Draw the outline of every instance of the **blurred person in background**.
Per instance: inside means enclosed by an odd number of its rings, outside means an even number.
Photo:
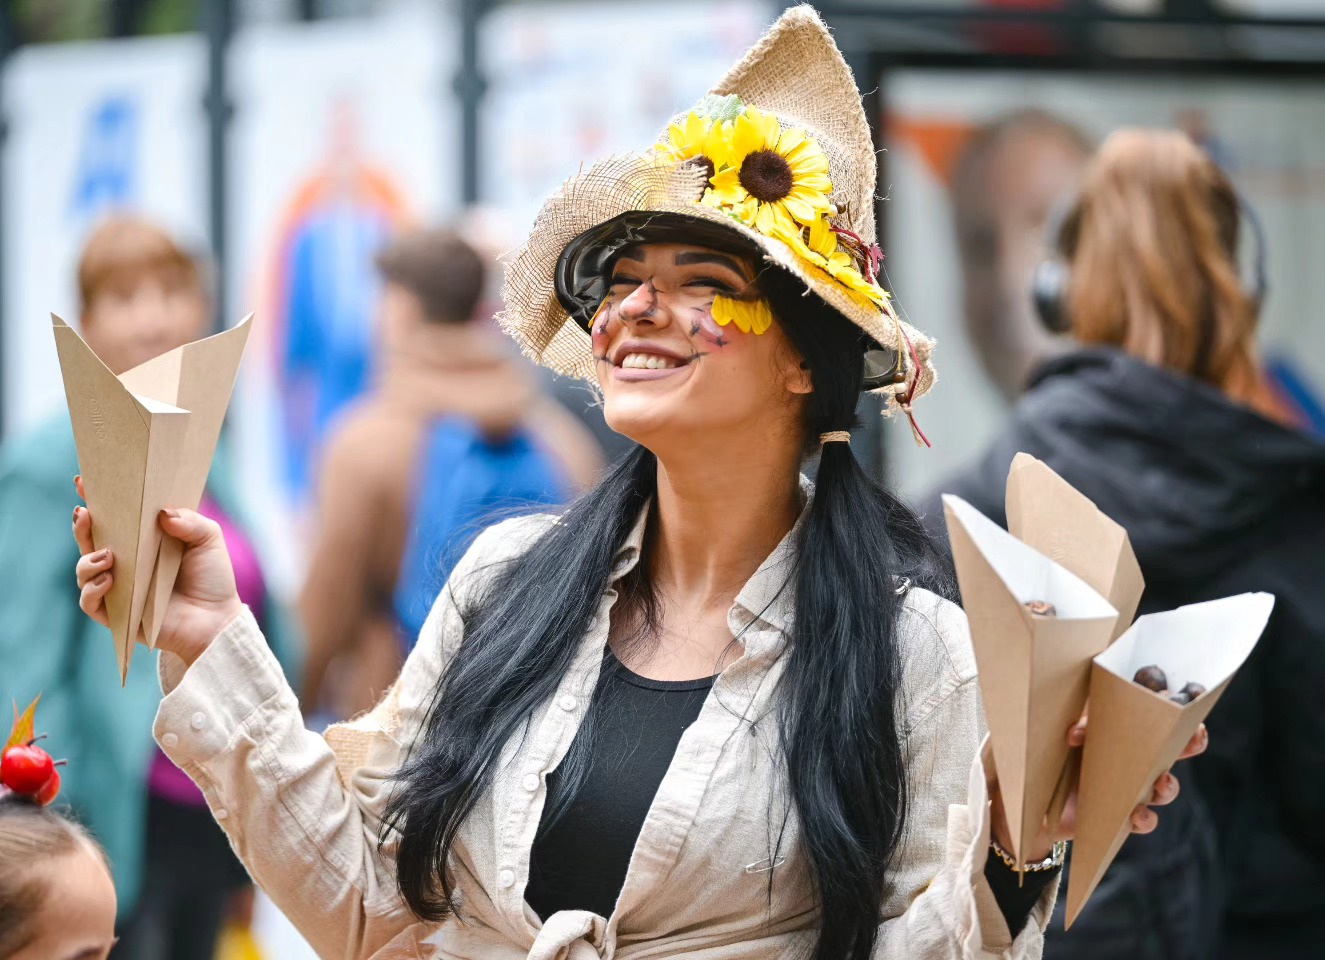
[[[1240,277],[1238,254],[1248,224],[1239,195],[1207,154],[1178,132],[1128,130],[1113,134],[1090,165],[1081,194],[1064,217],[1056,239],[1067,277],[1059,296],[1044,304],[1047,323],[1070,329],[1080,347],[1037,368],[1007,430],[972,468],[942,486],[1004,523],[1004,489],[1014,453],[1024,450],[1043,460],[1127,529],[1146,578],[1142,614],[1247,591],[1267,590],[1278,599],[1263,639],[1209,718],[1213,750],[1194,765],[1196,787],[1174,804],[1162,830],[1127,845],[1069,935],[1051,926],[1045,955],[1066,958],[1319,958],[1325,938],[1325,716],[1319,693],[1325,686],[1325,553],[1325,444],[1280,423],[1262,387],[1255,336],[1264,276]],[[937,493],[925,513],[934,533],[945,536]]]
[[[330,432],[318,476],[317,533],[300,607],[309,640],[304,699],[310,709],[320,704],[334,715],[347,718],[371,707],[394,679],[453,563],[495,513],[515,507],[562,503],[593,484],[602,469],[602,454],[591,436],[567,411],[540,391],[534,375],[480,312],[487,268],[477,251],[456,232],[442,229],[403,233],[376,258],[383,282],[378,311],[382,363],[378,386],[352,408]]]
[[[1023,391],[1029,374],[1042,360],[1063,349],[1062,338],[1046,330],[1039,322],[1026,295],[1035,267],[1045,255],[1045,230],[1054,208],[1075,190],[1093,149],[1087,137],[1070,123],[1040,109],[1026,109],[1007,114],[975,132],[956,163],[952,191],[952,208],[963,282],[963,314],[967,335],[988,377],[1010,401]]]
[[[161,695],[153,658],[136,658],[122,690],[114,657],[107,654],[107,631],[76,612],[77,591],[66,574],[72,556],[64,541],[69,522],[68,492],[79,467],[69,413],[63,409],[48,422],[0,447],[0,702],[7,703],[34,689],[43,691],[44,726],[70,759],[63,795],[108,851],[119,892],[122,943],[116,955],[141,960],[209,960],[232,893],[248,888],[247,877],[209,813],[201,791],[153,745],[149,727]],[[85,244],[78,267],[82,335],[105,364],[117,374],[209,332],[210,302],[203,266],[159,226],[134,216],[117,216],[96,227]],[[255,547],[237,523],[236,491],[223,448],[219,450],[200,509],[224,526],[245,600],[268,626],[271,642],[283,656],[290,651],[290,635],[277,607],[267,595]]]

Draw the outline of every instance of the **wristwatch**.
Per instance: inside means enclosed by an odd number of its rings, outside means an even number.
[[[1058,841],[1053,844],[1050,855],[1043,860],[1026,863],[1019,868],[1014,857],[1008,852],[995,840],[991,839],[990,846],[993,853],[1010,869],[1020,872],[1041,872],[1055,870],[1061,867],[1064,861],[1067,845],[1066,841]]]

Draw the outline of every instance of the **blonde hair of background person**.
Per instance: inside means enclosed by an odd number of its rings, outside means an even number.
[[[1089,167],[1079,197],[1063,222],[1059,246],[1072,267],[1066,300],[1073,333],[1082,344],[1115,346],[1148,363],[1173,369],[1214,386],[1246,405],[1260,404],[1256,338],[1257,310],[1244,287],[1236,261],[1241,209],[1237,192],[1213,160],[1184,134],[1178,131],[1123,129],[1108,138]]]
[[[115,943],[114,930],[117,900],[104,852],[80,825],[28,800],[0,789],[0,958],[7,960],[106,960]]]

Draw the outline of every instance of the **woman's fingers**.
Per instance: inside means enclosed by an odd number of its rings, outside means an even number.
[[[79,506],[74,509],[72,525],[74,535],[80,554],[89,554],[95,551],[92,539],[90,515],[84,507]]]
[[[164,532],[180,540],[188,546],[199,546],[222,539],[221,527],[214,521],[192,510],[179,509],[161,511],[159,523]]]
[[[110,570],[113,564],[113,557],[108,548],[103,550],[83,555],[76,564],[76,581],[80,589],[102,573]]]
[[[1159,822],[1159,817],[1157,813],[1146,806],[1142,805],[1134,809],[1131,818],[1131,832],[1138,834],[1149,834],[1155,830]]]
[[[1169,804],[1180,794],[1180,784],[1177,778],[1170,772],[1165,772],[1156,780],[1149,804],[1161,806]]]
[[[1208,746],[1209,738],[1206,726],[1203,722],[1193,735],[1180,755],[1179,760],[1191,758],[1205,752]]]
[[[74,479],[74,484],[79,497],[86,502],[86,497],[84,485],[81,475],[76,475]]]
[[[109,626],[108,617],[104,602],[105,596],[113,584],[113,577],[109,572],[105,572],[89,581],[82,587],[79,600],[79,605],[83,612],[99,623],[105,626]]]

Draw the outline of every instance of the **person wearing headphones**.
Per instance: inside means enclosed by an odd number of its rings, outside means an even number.
[[[1043,460],[1127,529],[1147,582],[1140,614],[1252,589],[1276,594],[1276,609],[1262,640],[1208,720],[1214,748],[1194,765],[1196,784],[1174,803],[1162,829],[1127,845],[1069,935],[1057,917],[1047,936],[1046,955],[1062,958],[1316,958],[1325,939],[1325,820],[1318,814],[1325,791],[1325,714],[1318,702],[1325,685],[1325,553],[1325,444],[1278,422],[1259,373],[1256,326],[1266,288],[1265,243],[1253,213],[1210,157],[1179,132],[1129,129],[1114,133],[1095,155],[1076,199],[1051,226],[1050,246],[1058,255],[1038,268],[1031,296],[1047,328],[1072,334],[1080,348],[1046,362],[1035,372],[1005,431],[974,466],[940,486],[1003,523],[1005,483],[1013,456],[1023,450]],[[945,537],[937,490],[923,512],[932,533]],[[1250,275],[1239,276],[1241,241],[1252,243]]]

